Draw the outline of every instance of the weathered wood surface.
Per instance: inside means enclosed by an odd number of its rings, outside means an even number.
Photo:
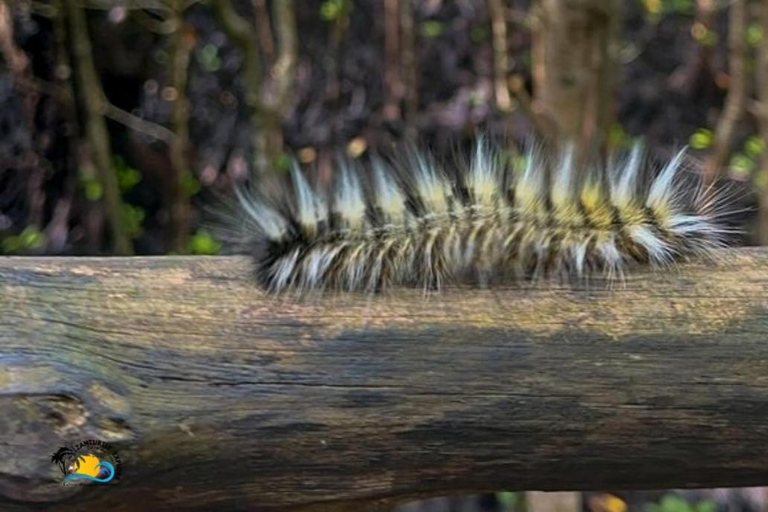
[[[349,294],[318,300],[265,297],[250,281],[250,266],[241,258],[0,258],[0,510],[219,511],[273,511],[301,505],[312,510],[357,511],[401,499],[468,491],[530,489],[563,490],[604,488],[755,485],[768,483],[768,250],[743,250],[724,253],[722,264],[683,266],[677,273],[637,275],[615,289],[541,285],[535,289],[455,290],[427,298],[415,290],[377,297]],[[121,482],[110,486],[64,487],[49,455],[59,447],[88,437],[109,441],[118,448],[124,464]]]

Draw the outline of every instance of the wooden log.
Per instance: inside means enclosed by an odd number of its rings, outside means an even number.
[[[343,294],[317,299],[266,296],[253,284],[249,262],[240,258],[0,258],[0,509],[5,510],[216,511],[336,510],[359,511],[420,497],[488,490],[564,490],[755,485],[768,483],[768,250],[724,251],[721,263],[686,265],[672,272],[637,274],[616,287],[544,284],[491,290],[453,289],[435,297],[410,289],[383,296]],[[119,450],[124,472],[118,483],[65,487],[50,455],[60,446],[91,438],[108,441]]]

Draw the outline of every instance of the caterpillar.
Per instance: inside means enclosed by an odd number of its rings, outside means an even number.
[[[496,148],[482,140],[476,143],[466,164],[447,169],[425,152],[412,151],[395,161],[375,158],[367,165],[341,161],[329,190],[312,186],[304,172],[295,164],[286,179],[270,192],[242,186],[236,188],[237,243],[253,257],[257,277],[262,286],[271,292],[341,290],[382,291],[399,285],[437,290],[448,284],[469,281],[484,285],[507,280],[528,280],[548,276],[583,279],[597,276],[610,280],[622,278],[626,270],[638,266],[665,267],[685,259],[710,255],[714,249],[725,245],[729,232],[722,219],[728,212],[724,196],[705,186],[691,169],[684,150],[659,167],[652,165],[640,144],[607,166],[580,164],[571,148],[560,149],[554,158],[534,146],[512,163]]]

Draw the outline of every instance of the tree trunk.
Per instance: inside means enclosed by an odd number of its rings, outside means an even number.
[[[78,0],[65,0],[73,55],[72,59],[77,72],[77,88],[81,107],[85,113],[84,126],[89,150],[98,173],[100,183],[103,189],[103,202],[106,216],[109,226],[113,252],[119,255],[127,255],[133,252],[132,244],[125,227],[123,203],[113,166],[113,157],[104,114],[106,101],[93,61],[91,45],[84,11]]]
[[[579,143],[582,148],[589,149],[595,146],[599,147],[605,142],[608,129],[613,121],[619,45],[620,0],[539,0],[535,10],[535,19],[532,42],[534,90],[538,109],[544,111],[557,127],[557,134],[562,140]]]

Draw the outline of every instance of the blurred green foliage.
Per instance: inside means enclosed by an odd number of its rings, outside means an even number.
[[[657,24],[663,19],[665,15],[676,14],[691,16],[695,13],[695,0],[639,0],[644,9],[647,21],[653,24]]]
[[[765,171],[759,169],[759,160],[765,150],[765,143],[761,137],[757,135],[752,135],[746,140],[741,148],[732,155],[729,164],[729,171],[731,176],[738,179],[747,180],[752,177],[756,187],[761,190],[765,187],[767,177]]]
[[[140,171],[128,165],[122,157],[118,156],[114,158],[114,168],[117,178],[120,191],[124,193],[129,191],[135,187],[141,180],[141,175]]]
[[[320,11],[320,15],[323,20],[330,22],[336,21],[342,17],[348,15],[352,8],[352,4],[350,0],[326,0],[321,4]]]
[[[143,224],[146,214],[142,208],[127,203],[123,203],[122,208],[122,216],[126,232],[131,238],[136,238],[142,234],[143,230]]]
[[[195,255],[213,255],[218,254],[221,249],[221,245],[211,234],[204,230],[199,230],[191,236],[189,242],[189,248],[188,252]]]
[[[489,28],[486,26],[475,25],[470,32],[470,38],[473,43],[477,44],[482,43],[490,39],[491,34]]]
[[[46,241],[45,235],[35,226],[27,226],[22,232],[17,235],[6,236],[0,243],[0,248],[3,254],[17,254],[29,251],[43,248]]]
[[[617,149],[627,149],[634,143],[634,139],[626,132],[620,123],[614,123],[609,127],[608,136],[608,141],[610,146]]]
[[[81,171],[78,176],[80,185],[87,200],[93,202],[98,201],[103,195],[103,187],[97,177],[90,173]]]
[[[274,158],[273,165],[276,171],[281,172],[287,171],[290,167],[292,161],[290,156],[286,153],[282,153]]]
[[[201,190],[201,186],[199,181],[191,172],[187,171],[181,177],[182,190],[187,197],[190,197],[196,194]]]
[[[443,34],[444,30],[444,23],[440,21],[434,20],[428,20],[421,23],[420,28],[420,32],[422,36],[429,38],[434,38],[438,37]]]
[[[213,72],[217,71],[221,68],[222,62],[219,52],[219,49],[215,44],[209,43],[201,47],[195,54],[195,56],[198,62],[206,71]]]
[[[651,504],[646,507],[646,512],[716,512],[717,508],[716,503],[710,500],[706,500],[690,503],[681,497],[671,494],[664,496],[658,504]]]
[[[711,147],[714,139],[714,134],[712,130],[704,128],[700,128],[694,132],[689,139],[689,143],[691,147],[698,150],[702,150]]]
[[[760,161],[766,150],[766,142],[758,135],[752,135],[746,140],[741,148],[732,155],[729,164],[729,173],[734,178],[743,180],[747,180],[751,179],[755,188],[760,191],[768,190],[768,169],[760,169]]]
[[[748,138],[744,145],[744,148],[747,153],[753,157],[756,157],[761,155],[765,152],[766,148],[766,143],[764,139],[758,135],[753,135]]]
[[[497,501],[501,507],[501,512],[513,512],[517,509],[521,502],[519,493],[511,492],[497,492],[495,495]]]
[[[695,24],[691,32],[693,36],[701,45],[710,47],[716,45],[718,41],[718,36],[716,32],[707,28],[700,24]]]
[[[747,29],[746,36],[747,41],[750,46],[755,47],[759,46],[763,40],[764,36],[763,29],[759,24],[754,23],[749,25]]]

